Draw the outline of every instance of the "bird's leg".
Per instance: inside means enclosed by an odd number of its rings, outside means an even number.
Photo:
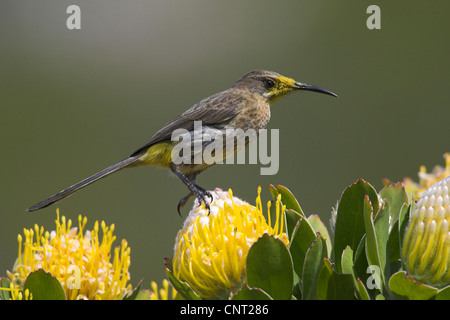
[[[185,206],[186,204],[194,195],[191,191],[187,196],[183,197],[179,202],[177,206],[177,210],[180,216],[181,216],[181,208]],[[187,175],[186,178],[194,184],[196,185],[196,174],[191,174],[193,175]]]
[[[171,171],[182,180],[182,181],[188,188],[192,192],[185,197],[181,199],[178,205],[178,209],[186,204],[189,199],[194,195],[198,199],[200,203],[205,202],[205,208],[209,211],[210,207],[208,202],[206,201],[205,196],[208,196],[212,200],[212,196],[208,191],[201,187],[196,184],[196,175],[190,175],[187,177],[180,171],[176,167],[173,163],[169,165]]]

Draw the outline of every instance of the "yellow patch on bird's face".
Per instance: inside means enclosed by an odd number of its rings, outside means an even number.
[[[275,84],[272,88],[267,89],[267,91],[265,95],[270,101],[270,103],[272,103],[283,97],[287,95],[295,89],[295,80],[291,78],[279,75],[276,79],[275,77],[273,80]]]
[[[291,78],[283,76],[279,76],[278,79],[280,84],[284,85],[286,87],[293,88],[295,83],[295,80]]]

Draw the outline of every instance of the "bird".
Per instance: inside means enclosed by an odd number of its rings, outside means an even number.
[[[202,132],[209,130],[216,132],[223,133],[228,129],[256,130],[265,129],[270,119],[271,113],[271,105],[281,98],[286,96],[295,91],[312,91],[338,97],[335,93],[313,85],[298,82],[291,78],[272,71],[262,70],[254,70],[245,74],[227,89],[205,98],[166,124],[152,136],[148,142],[123,160],[106,168],[30,207],[25,211],[32,212],[47,207],[63,199],[77,191],[105,177],[122,169],[150,165],[167,168],[188,187],[189,193],[179,201],[177,208],[179,214],[181,209],[194,195],[200,204],[204,203],[206,209],[210,209],[207,198],[212,199],[211,193],[197,184],[197,175],[215,164],[202,161],[174,161],[172,152],[177,143],[173,138],[173,134],[180,131],[185,132],[192,136],[196,133],[195,125],[200,123]],[[201,152],[208,146],[208,142],[201,142]],[[235,144],[234,155],[239,149]],[[249,139],[245,139],[245,146],[249,144]],[[187,157],[195,158],[194,152]],[[228,152],[223,157],[230,156]]]

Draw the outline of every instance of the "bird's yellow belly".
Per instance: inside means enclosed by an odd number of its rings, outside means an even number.
[[[174,145],[170,142],[160,142],[148,148],[146,152],[139,158],[140,159],[128,167],[135,167],[149,165],[153,165],[159,167],[168,167],[171,161],[172,150]]]

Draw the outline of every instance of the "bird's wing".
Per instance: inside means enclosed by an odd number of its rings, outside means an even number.
[[[174,130],[179,129],[184,129],[190,131],[194,131],[194,121],[202,121],[202,125],[206,125],[212,127],[218,126],[230,120],[240,112],[245,107],[246,98],[244,98],[240,95],[234,95],[231,93],[224,94],[223,92],[214,95],[203,100],[198,103],[179,116],[175,118],[162,127],[159,131],[155,133],[148,143],[135,151],[131,156],[133,156],[147,149],[151,146],[161,141],[170,139]]]

